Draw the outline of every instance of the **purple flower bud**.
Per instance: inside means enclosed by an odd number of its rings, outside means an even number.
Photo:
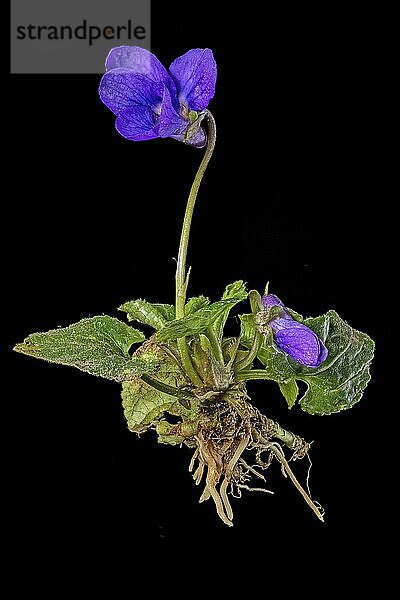
[[[272,307],[273,306],[280,306],[284,308],[286,308],[284,304],[282,302],[276,295],[272,294],[264,294],[262,297],[262,303],[264,307],[264,308],[268,309]]]
[[[326,359],[328,354],[328,350],[318,336],[307,326],[293,319],[287,311],[285,306],[278,297],[273,294],[265,294],[262,298],[262,303],[265,309],[269,309],[274,306],[279,306],[283,308],[285,312],[284,316],[273,319],[269,324],[274,333],[274,341],[278,348],[286,353],[297,362],[308,367],[319,367]]]

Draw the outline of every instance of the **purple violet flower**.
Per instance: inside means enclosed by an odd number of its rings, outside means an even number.
[[[139,47],[131,46],[122,46],[111,49],[106,61],[106,72],[100,81],[99,92],[101,100],[117,117],[115,125],[118,132],[128,140],[139,141],[170,137],[197,147],[203,147],[206,143],[206,133],[200,125],[201,114],[198,127],[190,127],[208,105],[214,94],[217,70],[212,51],[208,49],[193,49],[178,58],[170,65],[169,72],[152,53]]]
[[[269,309],[273,306],[279,306],[283,308],[282,315],[272,320],[269,324],[274,333],[274,340],[277,346],[297,362],[308,367],[319,367],[326,359],[328,354],[328,350],[318,336],[307,326],[293,319],[280,299],[273,294],[264,294],[262,298],[262,303],[265,309]]]

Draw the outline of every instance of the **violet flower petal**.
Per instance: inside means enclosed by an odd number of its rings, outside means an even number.
[[[150,108],[145,106],[136,106],[126,108],[119,114],[116,120],[115,126],[118,132],[124,137],[133,141],[145,141],[159,137],[159,126],[156,120],[156,116]]]
[[[175,108],[179,109],[179,101],[177,97],[177,93],[175,84],[172,78],[166,69],[154,54],[142,48],[135,46],[119,46],[111,50],[106,60],[106,72],[118,68],[128,68],[136,74],[140,74],[149,77],[152,81],[165,84],[170,91]]]
[[[270,324],[274,332],[274,340],[277,346],[293,358],[296,362],[309,367],[319,367],[327,357],[328,351],[324,344],[315,333],[305,325],[291,318],[278,318],[273,321]]]
[[[102,77],[99,88],[99,94],[102,101],[114,114],[118,115],[123,109],[137,105],[148,106],[146,107],[155,108],[161,104],[162,99],[165,86],[161,83],[155,82],[145,75],[136,74],[129,69],[123,68],[117,68],[108,72]]]
[[[120,46],[111,49],[107,57],[105,65],[107,71],[119,68],[126,68],[131,70],[138,74],[146,75],[155,82],[164,83],[172,79],[165,68],[154,54],[142,48],[134,46]]]
[[[160,110],[159,127],[159,136],[163,138],[182,135],[182,141],[184,132],[190,124],[187,120],[186,120],[176,111],[171,99],[171,95],[167,87],[164,86],[163,96]]]
[[[177,58],[171,65],[169,69],[171,75],[175,82],[180,100],[191,110],[201,111],[207,107],[210,101],[214,96],[217,72],[216,64],[211,49],[192,49],[182,56]]]
[[[199,127],[189,139],[184,135],[190,124],[190,122],[182,117],[174,108],[169,90],[165,88],[160,112],[159,123],[159,136],[163,138],[170,137],[179,141],[198,148],[201,148],[205,146],[207,141],[207,137],[203,128]]]

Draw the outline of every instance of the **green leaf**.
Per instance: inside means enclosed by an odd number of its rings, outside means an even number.
[[[175,318],[175,311],[173,305],[158,305],[152,304],[144,300],[140,299],[129,301],[121,305],[118,310],[120,310],[127,313],[128,321],[136,321],[152,327],[157,330],[161,329],[168,321],[169,309],[172,308],[173,312],[173,318]]]
[[[296,401],[298,394],[299,390],[296,381],[293,379],[291,379],[286,382],[279,383],[279,387],[281,391],[287,402],[289,408],[292,408]]]
[[[189,315],[181,319],[167,323],[164,328],[157,333],[157,339],[161,342],[165,342],[187,336],[193,336],[203,332],[221,315],[229,308],[236,304],[236,300],[222,300],[204,307]]]
[[[185,316],[191,315],[192,314],[196,312],[210,303],[209,299],[203,296],[197,296],[199,297],[194,297],[189,299],[185,306]]]
[[[175,311],[175,306],[170,304],[164,304],[154,303],[153,306],[159,311],[166,321],[176,320],[175,319],[176,314]]]
[[[338,316],[336,312],[331,310],[321,317],[304,319],[304,324],[311,328],[325,344],[328,350],[328,359],[317,369],[304,367],[293,360],[287,355],[265,341],[256,357],[266,366],[263,372],[257,371],[257,377],[277,381],[289,405],[292,406],[295,390],[295,380],[307,383],[307,390],[300,401],[302,409],[308,413],[321,415],[334,413],[349,408],[359,401],[370,378],[369,368],[374,352],[374,343],[368,335],[354,329]],[[242,315],[242,344],[249,349],[254,333],[254,319],[252,315]],[[252,379],[250,370],[248,378]]]
[[[246,286],[242,280],[239,280],[227,286],[222,296],[222,300],[229,300],[232,302],[221,314],[214,322],[213,326],[219,339],[222,339],[223,333],[224,328],[230,312],[231,308],[248,297],[248,293],[246,289]]]
[[[303,369],[297,378],[307,383],[308,389],[300,401],[302,409],[311,414],[329,414],[349,408],[360,400],[370,379],[369,367],[373,358],[375,345],[372,339],[366,334],[354,329],[343,320],[339,316],[335,311],[332,310],[320,317],[307,319],[303,322],[314,331],[325,344],[328,350],[328,359],[317,369]]]
[[[61,328],[42,333],[35,333],[26,338],[23,343],[17,345],[14,349],[19,352],[51,362],[75,367],[91,374],[120,382],[142,374],[153,372],[157,365],[157,360],[155,356],[149,354],[141,358],[129,356],[129,351],[133,343],[143,342],[145,338],[143,333],[114,318],[107,316],[96,316],[96,317],[84,319],[66,328]]]
[[[165,420],[160,420],[156,426],[156,431],[158,436],[157,440],[159,444],[179,445],[183,443],[185,439],[182,435],[177,434],[176,431],[177,427],[171,424]]]
[[[177,402],[176,398],[165,393],[157,390],[147,384],[139,378],[123,383],[122,394],[124,413],[130,430],[138,433],[145,430],[166,411],[171,409]],[[138,349],[134,356],[140,359],[148,355],[156,357],[158,364],[157,371],[151,375],[159,381],[174,387],[181,387],[187,383],[177,363],[167,351],[156,344],[153,337]]]
[[[156,427],[156,431],[158,435],[158,443],[173,445],[181,445],[187,438],[192,437],[198,432],[199,421],[198,420],[199,413],[196,406],[192,409],[188,410],[179,405],[175,404],[173,408],[174,415],[176,410],[176,414],[183,417],[182,422],[174,425],[163,419],[157,422]]]

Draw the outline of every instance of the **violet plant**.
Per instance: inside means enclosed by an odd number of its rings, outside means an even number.
[[[314,415],[329,415],[351,407],[360,400],[370,377],[369,370],[375,343],[364,333],[354,330],[332,310],[319,317],[304,319],[266,289],[262,296],[257,290],[248,291],[242,280],[227,286],[220,300],[213,302],[203,296],[187,299],[190,270],[185,266],[194,207],[201,182],[217,141],[215,121],[207,107],[214,94],[216,79],[216,66],[211,49],[193,49],[175,60],[167,71],[152,53],[137,47],[121,46],[110,51],[99,90],[100,98],[116,115],[116,128],[123,137],[136,141],[170,137],[189,145],[206,149],[189,194],[183,223],[177,262],[175,304],[151,303],[142,299],[129,300],[119,307],[130,322],[138,322],[154,331],[147,339],[142,331],[108,315],[87,318],[67,327],[31,335],[14,348],[19,352],[52,362],[76,367],[91,374],[122,383],[123,407],[129,430],[136,433],[155,429],[160,444],[185,445],[194,450],[189,468],[196,485],[205,485],[199,501],[213,500],[219,517],[228,525],[232,525],[233,513],[229,496],[240,497],[243,490],[271,492],[263,486],[266,470],[275,459],[319,519],[323,520],[322,508],[298,482],[284,453],[284,446],[291,452],[290,461],[308,456],[310,445],[302,437],[284,429],[252,405],[245,386],[248,380],[261,379],[276,381],[290,409],[298,401],[303,410]],[[224,328],[233,307],[248,299],[251,311],[240,315],[240,329],[236,337],[225,337]],[[305,394],[299,394],[298,381],[306,383]],[[259,482],[255,488],[250,481],[255,479]]]

